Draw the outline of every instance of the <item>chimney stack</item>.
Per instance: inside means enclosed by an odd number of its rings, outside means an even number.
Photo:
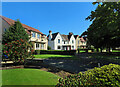
[[[53,31],[49,30],[49,40],[53,39],[52,38],[52,32]]]
[[[49,29],[49,33],[52,33],[51,29],[50,31]]]
[[[71,32],[69,32],[69,35],[73,35],[73,33]]]

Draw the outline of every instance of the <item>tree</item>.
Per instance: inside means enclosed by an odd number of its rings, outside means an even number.
[[[86,31],[84,31],[81,35],[81,36],[79,37],[86,36],[88,32]]]
[[[3,46],[3,51],[2,49],[3,53],[3,59],[7,58],[13,61],[14,62],[22,62],[23,60],[23,63],[25,59],[31,56],[33,52],[32,47],[33,47],[31,43],[27,40],[29,40],[29,37],[27,33],[23,27],[22,26],[22,25],[18,19],[12,26],[10,26],[9,30],[8,28],[6,32],[4,32],[3,37],[3,42],[2,40]]]
[[[28,41],[29,39],[29,37],[27,33],[23,27],[22,26],[22,25],[19,20],[17,20],[14,25],[10,26],[9,30],[8,28],[7,31],[3,33],[2,43],[5,44],[9,42],[10,42],[22,39]]]
[[[92,3],[94,4],[98,3],[98,5],[95,11],[91,11],[91,15],[86,18],[86,20],[94,21],[93,22],[89,27],[87,31],[88,31],[88,40],[90,41],[91,45],[95,46],[97,48],[109,48],[113,47],[111,48],[119,47],[120,45],[120,21],[119,23],[120,17],[120,3],[118,2],[104,2],[100,3],[96,2],[97,3]]]
[[[32,50],[32,45],[28,43],[29,42],[21,39],[20,40],[12,41],[8,43],[6,43],[3,47],[3,60],[7,58],[6,57],[14,62],[20,62],[18,63],[24,62],[25,59],[29,57],[32,57],[33,49]],[[28,48],[30,48],[29,50],[28,52]]]

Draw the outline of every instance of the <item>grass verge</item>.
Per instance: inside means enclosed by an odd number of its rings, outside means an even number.
[[[44,59],[53,58],[57,58],[70,59],[75,59],[75,56],[69,55],[61,55],[49,54],[41,54],[39,55],[34,55],[35,58],[40,58]]]
[[[58,81],[58,80],[60,77],[51,73],[44,71],[43,71],[36,69],[9,69],[7,70],[2,70],[2,85],[56,85]]]

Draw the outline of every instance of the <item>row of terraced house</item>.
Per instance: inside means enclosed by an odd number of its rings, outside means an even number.
[[[86,48],[86,38],[80,37],[79,35],[75,35],[71,32],[70,31],[68,35],[60,34],[59,32],[55,33],[52,33],[52,31],[49,31],[49,35],[48,36],[39,31],[39,30],[24,24],[22,24],[22,25],[28,34],[30,38],[30,40],[29,41],[33,43],[34,50],[47,50],[48,46],[52,49],[50,50],[77,50],[79,48]],[[3,33],[7,30],[5,29],[9,29],[9,27],[15,23],[15,20],[13,20],[9,18],[2,16],[0,16],[0,17],[2,21],[2,32],[3,30],[2,34]]]

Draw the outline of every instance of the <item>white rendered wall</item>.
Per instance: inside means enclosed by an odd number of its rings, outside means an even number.
[[[69,45],[70,43],[71,47],[71,50],[73,50],[76,49],[76,42],[74,36],[72,35],[70,39]],[[72,43],[72,39],[74,42],[75,43]],[[73,45],[74,47],[74,49],[72,47]]]
[[[55,47],[54,45],[55,49],[56,50],[62,50],[62,38],[60,34],[58,32],[58,34],[55,39],[54,41]],[[58,39],[60,39],[60,43],[58,43]],[[60,46],[60,49],[58,49],[58,46]]]

